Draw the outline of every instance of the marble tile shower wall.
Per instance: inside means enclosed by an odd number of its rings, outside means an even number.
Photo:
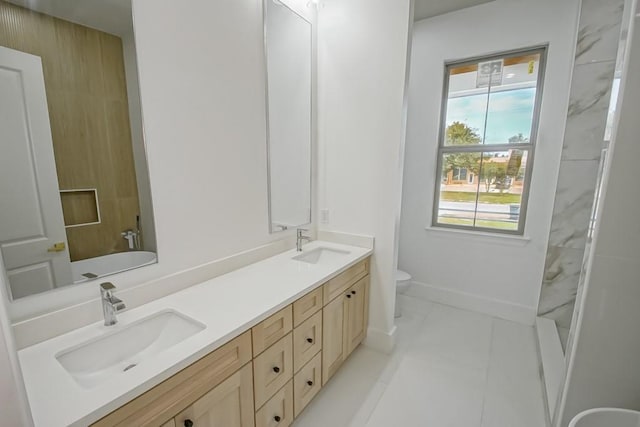
[[[564,346],[571,323],[587,240],[587,235],[596,186],[601,154],[605,144],[604,137],[607,122],[624,6],[624,0],[583,0],[582,3],[566,127],[562,150],[562,154],[540,300],[537,315],[555,320]]]

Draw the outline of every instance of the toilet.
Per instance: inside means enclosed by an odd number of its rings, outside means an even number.
[[[411,282],[411,275],[406,272],[401,270],[397,270],[395,275],[396,285],[396,293],[395,316],[396,318],[401,317],[401,308],[400,308],[398,295],[405,293],[409,287]]]
[[[568,427],[638,427],[640,424],[640,412],[630,410],[613,408],[597,408],[582,412],[573,419]]]

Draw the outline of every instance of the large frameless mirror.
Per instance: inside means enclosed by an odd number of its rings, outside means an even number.
[[[270,226],[271,232],[281,231],[311,222],[311,153],[312,141],[311,137],[312,121],[312,24],[278,0],[264,0],[264,11],[267,84],[267,138],[268,142]]]
[[[14,299],[96,279],[105,276],[156,262],[154,226],[145,151],[130,0],[13,0],[9,2],[0,0],[0,244],[9,283],[9,295]]]

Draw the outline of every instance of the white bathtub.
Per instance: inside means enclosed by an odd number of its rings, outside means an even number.
[[[123,252],[72,262],[71,265],[74,283],[80,283],[113,274],[133,269],[155,263],[157,258],[155,253],[146,251],[131,251],[127,252]],[[97,277],[87,277],[82,275],[87,274],[95,275]]]
[[[640,412],[625,409],[607,408],[598,408],[585,411],[579,414],[573,419],[569,425],[569,427],[640,427]]]

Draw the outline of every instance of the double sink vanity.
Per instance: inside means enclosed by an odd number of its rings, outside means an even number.
[[[341,366],[343,362],[365,337],[368,319],[369,261],[372,249],[319,241],[305,245],[302,252],[291,250],[127,311],[118,314],[118,322],[112,326],[96,323],[21,350],[19,355],[35,425],[60,426],[159,426],[166,427],[213,426],[288,426]]]
[[[6,268],[8,302],[21,315],[11,320],[56,324],[51,335],[34,327],[21,335],[30,339],[18,353],[34,425],[50,427],[74,426],[237,427],[289,426],[365,337],[368,319],[369,260],[373,248],[314,240],[300,248],[305,237],[299,229],[297,248],[246,266],[246,252],[266,254],[266,245],[283,250],[289,239],[266,238],[258,210],[229,223],[242,208],[268,205],[263,224],[274,234],[315,223],[312,217],[316,77],[315,4],[267,0],[252,2],[195,2],[187,8],[180,2],[93,2],[70,0],[61,8],[46,7],[47,2],[0,1],[0,23],[11,30],[0,36],[1,65],[14,73],[3,80],[12,91],[6,102],[25,106],[12,109],[23,115],[1,117],[16,150],[4,150],[0,170],[7,174],[0,195],[12,210],[0,221],[0,269]],[[157,111],[153,96],[141,98],[138,86],[161,81],[153,66],[155,50],[168,50],[162,39],[167,29],[155,21],[181,13],[186,26],[202,25],[203,36],[193,40],[217,56],[215,61],[199,64],[199,54],[182,64],[202,80],[195,93],[189,89]],[[142,111],[155,118],[196,107],[193,117],[225,110],[225,114],[186,126],[178,120],[147,134],[157,134],[153,144],[146,144]],[[185,188],[204,188],[204,194],[176,201],[164,174],[183,174]],[[157,263],[157,253],[165,259],[155,268],[158,274],[114,276],[112,285],[105,276]],[[227,183],[245,179],[253,184],[265,179],[264,195],[247,186],[238,199]],[[225,241],[228,227],[247,229],[243,240],[259,246],[252,248]],[[175,142],[160,135],[174,131],[200,135],[175,152]],[[212,157],[223,162],[242,161],[197,172],[192,160]],[[105,321],[70,330],[93,321],[91,308],[100,291]],[[212,263],[242,268],[189,287],[203,278],[213,277]],[[241,89],[233,106],[217,92],[225,84]],[[228,27],[235,47],[222,49],[215,43]],[[211,212],[185,224],[182,217],[204,205]],[[267,147],[265,172],[244,160],[262,157]],[[160,86],[163,99],[177,76],[169,74]],[[212,245],[211,259],[189,255]],[[171,241],[175,227],[194,237]],[[36,139],[19,124],[28,123],[39,131]],[[156,165],[147,165],[147,149],[155,150]],[[148,279],[168,285],[160,290],[150,289]],[[171,221],[173,208],[182,209],[181,221]],[[155,208],[168,209],[158,216],[166,221],[156,224]],[[248,132],[235,132],[240,119]],[[137,40],[147,40],[146,49],[138,49]],[[117,287],[122,277],[124,293],[120,296]],[[260,78],[249,87],[246,78]],[[248,37],[235,38],[238,29]]]

